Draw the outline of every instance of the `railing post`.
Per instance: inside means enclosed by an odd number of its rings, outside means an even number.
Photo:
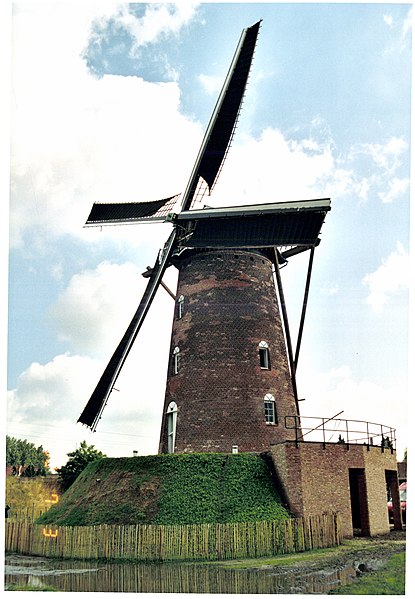
[[[348,420],[345,420],[346,432],[346,442],[347,450],[349,450],[349,437],[348,424]]]
[[[322,421],[323,437],[323,449],[327,448],[326,447],[325,432],[325,421],[323,417]]]

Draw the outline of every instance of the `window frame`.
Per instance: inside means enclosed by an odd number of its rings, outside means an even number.
[[[167,447],[167,453],[171,454],[175,452],[176,429],[177,425],[177,413],[178,411],[177,404],[173,401],[169,403],[166,413],[166,417]]]
[[[271,370],[271,368],[270,353],[268,343],[265,341],[261,341],[258,345],[259,356],[260,368],[263,370]]]
[[[267,425],[274,425],[278,424],[276,407],[276,403],[274,395],[268,392],[264,397],[263,402],[264,400],[264,409],[265,421]]]
[[[173,356],[172,370],[172,374],[176,376],[179,372],[180,368],[180,349],[177,345],[173,351],[172,358]]]
[[[185,299],[183,295],[180,295],[178,299],[177,300],[177,317],[178,319],[182,319],[184,314],[184,303]]]

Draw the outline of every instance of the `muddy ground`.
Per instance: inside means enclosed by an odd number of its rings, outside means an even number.
[[[406,531],[392,531],[387,535],[372,538],[358,537],[344,541],[342,545],[336,548],[311,553],[297,554],[297,558],[283,556],[280,565],[277,560],[273,563],[262,564],[254,567],[265,568],[271,568],[279,573],[289,573],[297,575],[303,575],[352,566],[358,575],[368,572],[377,570],[382,567],[393,554],[405,551],[406,545]]]

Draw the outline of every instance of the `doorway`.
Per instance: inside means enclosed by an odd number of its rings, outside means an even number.
[[[361,468],[357,468],[353,469],[349,469],[349,482],[351,506],[353,532],[354,536],[370,536],[369,518],[367,496],[366,484],[365,469]]]
[[[402,514],[399,487],[398,474],[396,470],[385,470],[385,475],[387,492],[388,508],[388,514],[389,522],[394,524],[393,525],[394,530],[402,530]]]

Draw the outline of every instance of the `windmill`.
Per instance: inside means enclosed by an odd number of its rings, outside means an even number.
[[[112,203],[95,203],[86,222],[87,226],[140,223],[170,222],[172,230],[153,267],[143,273],[149,280],[143,296],[130,324],[111,358],[78,421],[95,430],[122,367],[142,325],[167,267],[175,264],[179,272],[160,444],[160,452],[189,451],[260,451],[286,437],[285,416],[299,415],[296,373],[315,246],[319,244],[319,233],[330,204],[328,199],[222,208],[197,208],[196,203],[207,190],[211,191],[220,172],[232,139],[241,107],[261,21],[243,31],[183,195],[154,202]],[[280,274],[280,269],[290,257],[308,250],[310,255],[296,350],[293,350]]]

